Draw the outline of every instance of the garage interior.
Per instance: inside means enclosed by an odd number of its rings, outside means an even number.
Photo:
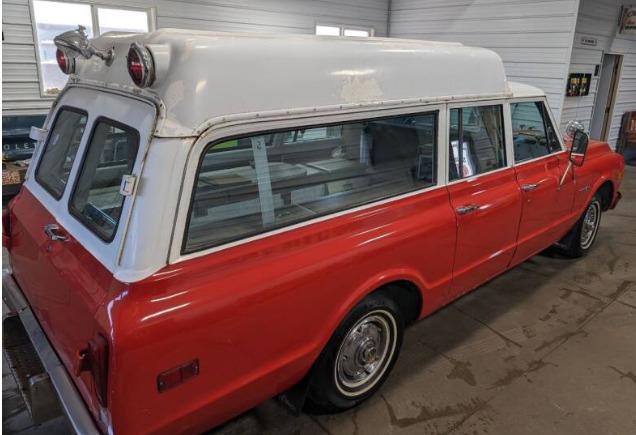
[[[271,399],[208,433],[221,435],[240,434],[564,434],[636,434],[636,166],[626,166],[621,192],[624,196],[616,209],[603,214],[599,237],[589,255],[575,261],[550,252],[538,255],[409,328],[396,367],[379,393],[356,409],[335,415],[295,415],[279,399]],[[631,142],[629,119],[636,119],[636,34],[619,34],[616,28],[623,0],[513,0],[380,0],[314,1],[268,0],[257,5],[237,0],[212,1],[106,0],[65,2],[147,13],[149,30],[170,27],[222,31],[331,34],[346,37],[381,36],[451,41],[494,49],[503,59],[509,79],[543,88],[562,129],[570,121],[580,121],[593,138],[604,140],[627,157],[636,158],[636,143]],[[39,53],[33,0],[3,0],[3,126],[26,119],[42,120],[56,95],[47,90],[43,72],[46,62]],[[7,358],[3,356],[3,432],[10,434],[67,434],[70,430],[62,415],[43,423],[34,423],[14,380]],[[590,75],[589,92],[568,96],[566,90],[572,75]],[[5,163],[16,166],[19,160],[9,162],[5,156],[29,146],[3,147],[3,206],[10,191],[4,184]],[[3,128],[3,146],[15,140]],[[13,134],[29,136],[18,128]]]

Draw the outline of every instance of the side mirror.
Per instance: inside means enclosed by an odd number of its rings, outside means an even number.
[[[569,158],[573,165],[580,167],[584,163],[588,145],[589,141],[589,137],[584,131],[580,130],[576,130],[572,137],[572,146],[571,146]]]

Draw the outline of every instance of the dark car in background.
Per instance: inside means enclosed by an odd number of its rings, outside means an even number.
[[[41,127],[44,123],[46,115],[7,116],[2,116],[2,187],[3,204],[17,193],[22,183],[35,146],[35,141],[29,138],[30,130],[32,126]]]

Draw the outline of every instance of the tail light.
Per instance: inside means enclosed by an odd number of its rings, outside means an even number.
[[[57,48],[56,55],[56,59],[59,67],[64,74],[70,74],[75,72],[75,59],[68,56],[61,50]]]
[[[127,58],[127,66],[129,74],[133,82],[139,87],[144,88],[152,85],[155,79],[155,71],[154,60],[149,50],[139,43],[133,43],[130,47]]]
[[[2,246],[6,248],[10,248],[10,212],[8,207],[2,208]]]
[[[88,347],[79,351],[79,362],[77,374],[87,371],[91,374],[94,382],[96,396],[102,407],[107,407],[108,369],[108,341],[100,333],[88,342]]]

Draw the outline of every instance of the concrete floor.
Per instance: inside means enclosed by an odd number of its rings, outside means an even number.
[[[622,190],[624,197],[618,208],[604,215],[598,241],[587,258],[572,260],[548,256],[537,256],[480,288],[411,328],[407,331],[402,352],[393,373],[378,394],[355,410],[332,416],[293,416],[276,400],[268,401],[208,434],[212,435],[275,434],[531,434],[636,434],[636,167],[628,167]],[[47,433],[64,433],[64,427],[54,426]],[[4,420],[3,427],[7,433],[16,433]],[[20,433],[43,433],[32,427]],[[3,405],[5,416],[14,412]],[[3,395],[8,384],[4,375]]]

